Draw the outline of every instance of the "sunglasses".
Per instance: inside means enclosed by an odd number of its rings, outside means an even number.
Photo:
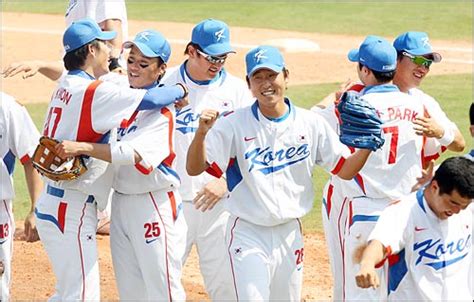
[[[415,56],[410,54],[406,52],[402,52],[403,56],[410,58],[410,60],[414,63],[419,66],[423,66],[427,68],[429,68],[433,62],[433,61],[422,56]]]
[[[207,54],[203,52],[198,49],[196,49],[197,53],[202,56],[209,62],[212,64],[224,64],[227,58],[227,55],[221,56],[212,56]]]

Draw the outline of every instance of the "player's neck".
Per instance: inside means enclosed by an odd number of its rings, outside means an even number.
[[[267,118],[271,120],[280,118],[284,116],[289,110],[289,107],[284,100],[283,98],[282,100],[277,102],[277,103],[272,104],[268,104],[263,102],[259,102],[259,108],[261,113]]]
[[[411,87],[404,82],[403,79],[398,78],[395,76],[393,80],[393,84],[397,86],[401,92],[406,93],[408,93],[409,89],[413,88]]]

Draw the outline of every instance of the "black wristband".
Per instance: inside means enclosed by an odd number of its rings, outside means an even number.
[[[112,71],[116,69],[117,68],[121,67],[121,65],[119,63],[119,59],[117,58],[110,58],[109,63],[109,71]]]

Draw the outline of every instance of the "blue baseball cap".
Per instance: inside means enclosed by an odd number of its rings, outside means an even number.
[[[263,68],[269,69],[279,73],[282,71],[285,66],[284,60],[282,55],[276,47],[264,45],[253,49],[248,52],[246,56],[246,64],[247,76],[249,77],[256,71]]]
[[[129,48],[135,45],[140,51],[144,56],[151,58],[160,57],[163,61],[163,62],[167,63],[171,54],[171,48],[169,43],[163,35],[157,31],[150,29],[138,33],[135,37],[133,41],[128,41],[123,44],[123,48]]]
[[[116,31],[102,31],[98,25],[95,21],[89,18],[85,18],[74,22],[68,27],[64,33],[63,38],[63,42],[64,50],[68,53],[77,49],[87,44],[96,39],[103,40],[113,40],[116,36]]]
[[[197,24],[193,29],[192,34],[191,42],[196,44],[200,46],[203,52],[209,55],[217,56],[233,52],[235,53],[230,44],[230,32],[227,24],[221,21],[212,19],[206,19]]]
[[[388,41],[383,38],[376,36],[369,35],[360,46],[359,49],[355,49],[351,50],[348,54],[348,59],[353,62],[358,62],[367,67],[373,70],[380,72],[387,72],[392,71],[396,69],[397,57],[397,53],[395,49]]]
[[[428,35],[424,32],[418,32],[413,31],[409,32],[406,32],[397,37],[394,41],[393,45],[397,51],[404,51],[410,54],[420,56],[431,56],[434,62],[439,62],[443,59],[440,54],[432,51],[432,48],[430,44]]]

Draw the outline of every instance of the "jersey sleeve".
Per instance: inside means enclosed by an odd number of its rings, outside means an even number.
[[[175,150],[173,141],[174,137],[174,118],[172,105],[163,108],[159,111],[146,111],[140,112],[137,123],[132,128],[136,126],[139,131],[128,132],[121,140],[122,142],[126,142],[142,157],[143,161],[142,165],[146,163],[148,169],[155,168],[167,158],[174,159]]]
[[[31,158],[39,141],[40,135],[25,107],[22,106],[15,102],[12,102],[11,111],[11,116],[9,120],[10,133],[9,142],[11,150],[20,160],[23,164]]]
[[[228,117],[221,117],[215,124],[211,130],[208,133],[205,140],[206,148],[207,161],[213,171],[213,176],[219,176],[224,173],[227,169],[230,159],[235,157],[235,147],[233,144],[234,133]]]
[[[92,125],[95,131],[103,134],[113,128],[119,128],[123,122],[126,122],[133,114],[143,98],[147,90],[139,89],[134,89],[117,85],[108,82],[104,82],[98,85],[94,94],[91,109]]]
[[[327,171],[333,174],[337,174],[342,166],[345,160],[350,154],[350,149],[339,141],[339,137],[326,121],[316,114],[312,113],[315,115],[314,119],[313,128],[315,140],[314,149],[312,153],[314,156],[313,161],[322,167]]]
[[[405,246],[408,226],[410,215],[409,207],[407,207],[406,202],[402,201],[393,204],[389,206],[383,211],[378,220],[375,227],[372,231],[368,238],[368,242],[374,239],[380,241],[384,247],[389,249],[391,253],[395,254],[402,250]]]

